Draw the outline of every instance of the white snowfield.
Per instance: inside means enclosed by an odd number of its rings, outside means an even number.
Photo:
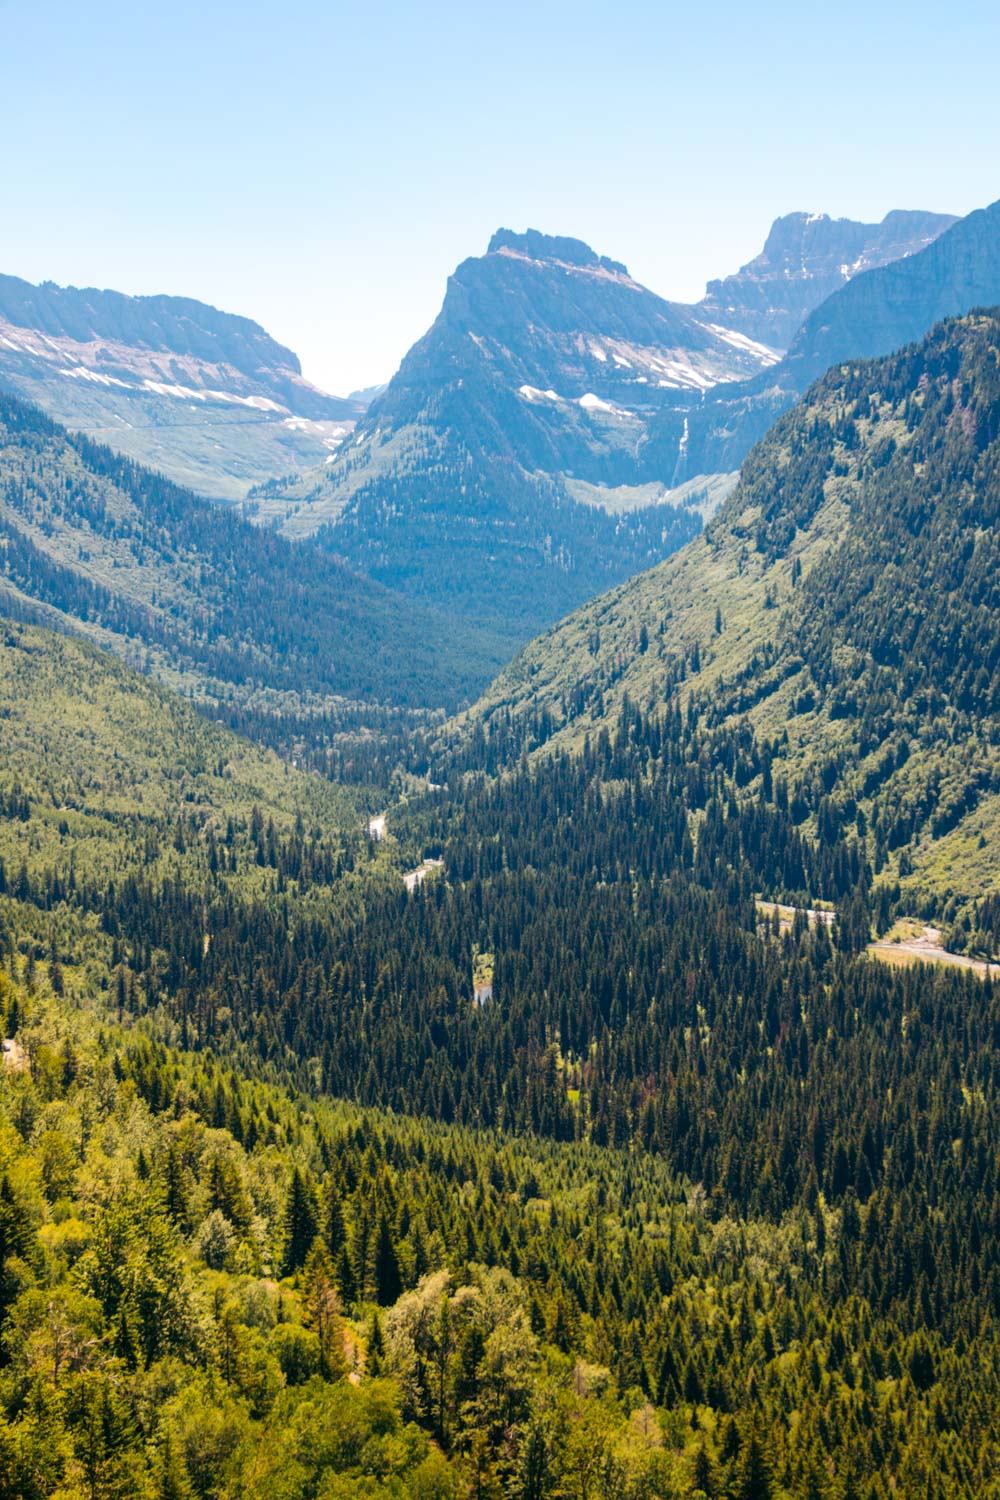
[[[598,410],[619,416],[623,414],[622,409],[617,407],[610,403],[603,400],[593,393],[586,393],[578,399],[578,404],[586,410]]]
[[[154,394],[173,397],[177,399],[207,401],[212,400],[239,404],[256,410],[287,414],[288,408],[268,398],[257,396],[241,396],[227,391],[208,388],[198,388],[158,382],[147,378],[142,382],[142,388]]]
[[[782,357],[781,352],[736,331],[717,324],[704,324],[708,329],[727,344],[753,355],[759,359],[763,367],[769,367],[779,362]]]
[[[600,411],[621,418],[632,416],[629,410],[606,401],[591,392],[575,398],[565,397],[552,390],[543,391],[529,385],[521,385],[518,393],[529,402],[536,403],[544,401],[565,405],[574,404],[587,411]]]
[[[559,402],[566,402],[568,398],[563,397],[553,390],[544,390],[525,384],[519,387],[519,394],[530,402],[546,401]]]
[[[81,378],[91,382],[105,386],[112,386],[124,389],[135,389],[126,382],[83,366],[76,366],[59,371],[64,375],[77,378]]]
[[[575,353],[588,355],[606,365],[610,359],[619,370],[636,372],[630,377],[638,383],[652,383],[664,389],[706,390],[724,380],[738,378],[741,369],[731,362],[738,355],[751,362],[749,370],[743,362],[741,373],[745,376],[776,364],[781,357],[779,352],[730,329],[701,322],[700,326],[716,340],[715,347],[696,350],[640,345],[624,339],[588,334],[577,339]]]

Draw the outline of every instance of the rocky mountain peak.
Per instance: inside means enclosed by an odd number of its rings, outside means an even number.
[[[528,229],[522,234],[502,227],[496,231],[489,242],[487,254],[509,252],[524,255],[536,260],[550,260],[584,268],[598,268],[627,276],[627,267],[622,263],[596,253],[584,241],[570,237],[548,235],[534,229]]]
[[[761,253],[727,278],[710,281],[700,307],[712,320],[778,349],[786,349],[810,312],[857,274],[921,251],[955,222],[954,216],[920,211],[893,210],[879,223],[868,223],[802,211],[779,216],[772,225]]]

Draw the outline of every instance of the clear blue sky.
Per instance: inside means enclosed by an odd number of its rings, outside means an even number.
[[[256,318],[301,355],[306,374],[333,390],[385,379],[438,311],[448,272],[501,225],[576,235],[629,264],[632,273],[664,295],[686,299],[757,252],[773,217],[796,208],[874,219],[896,206],[964,212],[1000,197],[1000,112],[997,108],[998,7],[981,3],[835,3],[597,4],[556,0],[449,3],[181,0],[158,6],[139,0],[0,0],[0,129],[5,146],[0,189],[0,269],[29,278],[186,294]]]

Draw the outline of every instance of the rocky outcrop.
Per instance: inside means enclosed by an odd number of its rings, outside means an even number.
[[[879,224],[870,224],[818,214],[794,213],[776,219],[761,253],[732,276],[708,282],[706,296],[697,307],[704,316],[776,348],[787,350],[804,319],[814,308],[860,273],[917,253],[956,222],[953,215],[901,210],[890,212]]]

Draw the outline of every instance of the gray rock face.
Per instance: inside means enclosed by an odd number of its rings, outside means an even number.
[[[795,338],[782,367],[800,388],[839,360],[880,356],[922,337],[937,321],[982,307],[1000,304],[1000,201],[963,218],[920,253],[862,274],[812,312]]]
[[[0,276],[0,385],[36,403],[59,421],[106,441],[202,493],[221,499],[239,499],[253,482],[321,464],[345,437],[363,408],[359,403],[329,396],[303,378],[298,358],[256,323],[190,299],[165,296],[130,297],[114,291],[31,284],[16,277]]]
[[[36,286],[12,276],[0,276],[0,320],[14,328],[42,335],[53,350],[86,351],[83,363],[99,373],[126,378],[138,369],[154,365],[167,377],[171,363],[178,382],[201,390],[226,379],[232,394],[267,397],[301,416],[332,419],[353,413],[350,402],[327,395],[303,380],[299,358],[251,320],[191,299],[161,295],[131,297],[112,290],[80,289],[48,283]],[[2,344],[0,350],[9,354],[9,344]]]
[[[770,362],[764,354],[711,328],[687,305],[668,302],[633,280],[622,263],[598,255],[581,241],[529,231],[522,235],[502,230],[493,235],[487,255],[464,260],[449,279],[441,313],[428,333],[411,349],[378,406],[377,421],[411,412],[415,401],[423,406],[431,391],[461,375],[488,374],[515,392],[524,385],[574,401],[590,393],[633,409],[658,407],[677,390],[705,390],[718,381],[750,377]]]
[[[666,301],[635,281],[622,263],[598,254],[578,239],[499,230],[485,255],[465,260],[449,279],[441,312],[310,492],[290,489],[283,518],[281,494],[270,493],[262,502],[293,536],[324,530],[324,542],[363,573],[479,622],[487,619],[512,649],[584,598],[668,554],[700,528],[700,515],[683,504],[660,504],[674,467],[657,483],[639,483],[640,455],[649,418],[677,401],[686,405],[721,381],[746,380],[777,358],[739,334],[711,326],[690,306]]]
[[[736,469],[778,415],[793,405],[814,381],[839,362],[882,356],[923,337],[939,320],[1000,304],[1000,206],[1000,201],[957,221],[921,251],[855,275],[809,314],[782,362],[747,382],[719,385],[686,412],[677,407],[661,412],[649,425],[644,452],[646,465],[659,471],[683,455],[676,482],[694,473],[728,472]]]
[[[814,308],[858,274],[919,252],[957,221],[953,215],[898,210],[889,213],[878,225],[798,211],[775,220],[761,254],[727,278],[710,281],[698,311],[711,321],[725,325],[773,347],[787,350],[804,319]]]
[[[505,249],[525,255],[536,260],[554,260],[581,267],[600,267],[627,275],[625,264],[597,254],[583,241],[570,237],[548,235],[533,229],[520,233],[506,229],[498,229],[491,238],[487,253],[491,254]]]

